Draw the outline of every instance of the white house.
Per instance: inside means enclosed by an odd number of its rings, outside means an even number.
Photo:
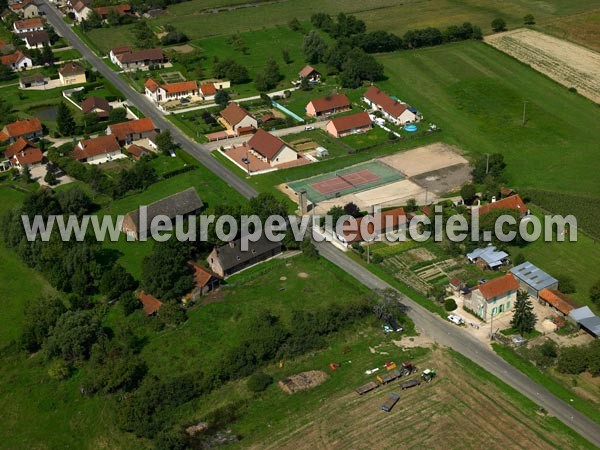
[[[256,119],[249,114],[249,112],[237,104],[232,102],[225,109],[220,112],[221,117],[224,119],[228,128],[234,131],[238,131],[239,129],[254,128],[258,128],[258,123]]]
[[[85,3],[81,1],[77,1],[74,5],[72,9],[73,15],[74,13],[75,18],[78,23],[82,22],[83,20],[87,20],[92,12],[92,9]]]
[[[258,129],[252,138],[248,141],[247,146],[251,152],[261,160],[272,166],[294,161],[298,159],[298,154],[282,140],[262,129]]]
[[[15,21],[13,25],[13,31],[18,34],[28,33],[38,31],[44,30],[43,23],[41,19],[36,17],[37,18],[32,18],[23,20]]]
[[[14,71],[26,70],[28,68],[32,67],[33,65],[32,59],[18,50],[12,54],[0,56],[0,60],[1,64],[9,67]]]
[[[486,321],[504,312],[511,310],[514,305],[519,287],[519,281],[510,273],[481,284],[464,298],[464,306],[481,318]]]
[[[409,123],[420,121],[420,116],[417,110],[411,107],[407,103],[402,103],[394,99],[384,92],[380,91],[377,87],[371,86],[365,93],[362,100],[370,106],[374,111],[380,111],[383,117],[389,121],[397,125],[403,125]]]
[[[144,83],[146,95],[155,102],[158,103],[174,100],[186,97],[193,97],[199,95],[199,89],[196,81],[188,81],[166,84],[160,84],[151,78],[150,78]]]
[[[73,157],[80,161],[95,164],[113,159],[121,155],[121,147],[118,141],[114,135],[107,135],[105,136],[99,136],[95,138],[80,141],[73,150]]]

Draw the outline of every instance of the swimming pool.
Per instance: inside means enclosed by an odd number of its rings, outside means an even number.
[[[409,132],[413,132],[417,131],[417,125],[413,124],[408,124],[404,126],[404,129]]]

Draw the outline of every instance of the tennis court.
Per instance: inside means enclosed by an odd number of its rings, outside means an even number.
[[[317,203],[332,198],[360,191],[377,187],[405,179],[404,175],[398,171],[378,161],[373,161],[320,175],[310,178],[289,183],[288,186],[296,192],[302,189],[306,189],[308,198],[312,203]]]

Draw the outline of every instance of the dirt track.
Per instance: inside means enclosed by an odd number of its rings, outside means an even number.
[[[399,390],[396,382],[360,397],[352,392],[337,398],[329,398],[326,403],[310,415],[293,417],[292,430],[282,430],[273,434],[267,443],[261,443],[251,448],[272,449],[357,449],[442,448],[537,449],[576,448],[564,435],[548,432],[546,419],[540,415],[522,412],[519,406],[511,403],[505,394],[483,378],[467,372],[447,353],[437,349],[430,360],[440,377],[430,384],[425,384],[406,391]],[[385,413],[379,409],[388,392],[398,392],[402,398],[391,413]]]
[[[595,102],[600,102],[600,54],[573,43],[532,30],[526,29],[518,29],[485,37],[485,42],[529,65],[535,69],[567,87],[574,87],[583,95]]]

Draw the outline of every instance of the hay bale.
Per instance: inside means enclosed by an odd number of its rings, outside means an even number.
[[[278,386],[285,392],[290,395],[296,392],[309,390],[321,384],[327,380],[330,376],[325,372],[316,370],[312,370],[293,375],[279,381]]]

